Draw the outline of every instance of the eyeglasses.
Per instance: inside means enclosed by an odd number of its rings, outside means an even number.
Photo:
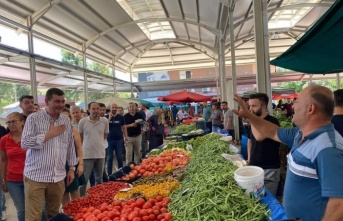
[[[7,124],[5,125],[11,125],[15,124],[18,120],[13,120],[11,121],[4,122]]]

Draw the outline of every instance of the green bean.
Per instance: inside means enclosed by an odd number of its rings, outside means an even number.
[[[188,142],[193,145],[193,150],[190,162],[184,175],[184,179],[180,182],[182,187],[172,193],[171,197],[172,201],[169,205],[169,210],[174,216],[173,220],[188,221],[194,220],[201,221],[222,221],[227,220],[236,221],[252,221],[254,220],[259,221],[260,217],[267,217],[268,213],[265,209],[264,205],[259,204],[257,200],[248,198],[244,195],[234,179],[234,172],[236,167],[230,163],[221,156],[222,153],[229,153],[228,145],[218,139],[220,135],[207,135],[190,141]],[[183,191],[189,187],[188,193],[182,195]]]

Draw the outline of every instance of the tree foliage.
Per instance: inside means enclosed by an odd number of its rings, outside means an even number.
[[[83,67],[83,60],[80,56],[76,56],[72,53],[68,51],[64,50],[61,50],[62,62]],[[87,62],[87,68],[95,72],[96,72],[109,76],[113,76],[109,67],[93,61],[89,61],[91,62]],[[69,100],[77,102],[83,101],[84,94],[83,91],[75,90],[65,90],[65,96],[67,100]],[[90,101],[94,101],[107,97],[112,95],[108,93],[102,93],[99,91],[93,92],[95,91],[90,91],[92,92],[88,92],[88,100]]]
[[[17,102],[21,95],[30,95],[31,93],[30,86],[26,85],[16,84],[12,83],[0,82],[0,110],[2,110],[2,106],[3,107],[12,103]]]
[[[302,81],[292,81],[290,82],[284,82],[279,84],[278,86],[286,88],[295,88],[295,90],[298,94],[304,87],[305,84],[306,86],[306,82]]]

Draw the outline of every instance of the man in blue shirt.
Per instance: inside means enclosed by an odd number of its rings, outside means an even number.
[[[252,131],[255,137],[258,141],[268,138],[287,144],[291,149],[288,159],[287,175],[284,192],[284,204],[286,215],[290,218],[300,218],[304,221],[343,221],[343,138],[334,128],[333,124],[331,124],[334,108],[334,101],[333,94],[330,89],[317,85],[311,85],[303,90],[294,104],[294,113],[292,121],[298,127],[290,128],[280,128],[276,125],[258,117],[249,112],[241,98],[235,94],[235,99],[241,107],[240,111],[234,109],[234,112],[241,117],[248,119],[252,127]]]
[[[177,126],[177,114],[179,110],[178,109],[175,104],[174,106],[173,104],[173,107],[171,108],[173,120],[173,124],[171,125],[176,126]]]

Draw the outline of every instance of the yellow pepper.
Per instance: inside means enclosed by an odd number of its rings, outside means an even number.
[[[178,188],[180,186],[179,182],[175,181],[164,181],[166,182],[159,183],[152,185],[146,185],[148,184],[143,185],[139,185],[134,187],[130,190],[126,192],[119,192],[115,195],[115,199],[118,200],[125,200],[133,198],[137,195],[143,195],[146,201],[157,196],[168,197],[171,193],[171,192]]]

